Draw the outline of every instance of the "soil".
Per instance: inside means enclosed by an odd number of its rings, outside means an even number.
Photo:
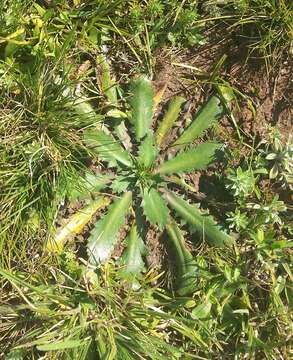
[[[213,91],[210,76],[204,74],[212,74],[214,67],[223,55],[227,55],[227,59],[220,68],[218,76],[228,82],[247,98],[240,100],[240,110],[236,111],[237,125],[241,127],[244,133],[249,134],[252,138],[255,134],[261,139],[267,135],[270,126],[277,126],[285,142],[293,129],[293,80],[290,76],[293,72],[293,60],[288,56],[268,70],[262,59],[248,58],[242,49],[234,46],[231,39],[220,40],[211,33],[209,44],[183,52],[173,52],[167,49],[156,56],[157,60],[154,83],[154,88],[158,90],[167,83],[167,88],[162,101],[168,101],[173,95],[184,94],[186,98],[192,102],[191,110],[197,110]],[[250,99],[257,111],[254,115],[246,99]],[[225,118],[223,124],[226,128],[225,124]]]

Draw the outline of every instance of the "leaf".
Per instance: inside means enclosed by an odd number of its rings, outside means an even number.
[[[224,110],[218,97],[214,96],[209,99],[209,100],[201,109],[194,119],[191,124],[174,143],[173,146],[178,146],[176,145],[184,146],[188,145],[201,135],[203,134],[203,132],[219,119],[223,114]]]
[[[119,272],[123,278],[132,278],[141,273],[144,269],[144,263],[143,256],[147,255],[147,250],[141,238],[138,234],[137,228],[135,224],[131,228],[129,235],[126,240],[126,248],[123,253],[120,264],[124,267]]]
[[[271,169],[269,173],[269,178],[272,179],[276,179],[278,175],[279,171],[279,168],[277,163],[275,163]]]
[[[132,181],[133,181],[133,178],[128,177],[125,175],[126,176],[121,175],[123,176],[119,176],[112,182],[111,187],[114,193],[118,193],[118,194],[126,191],[129,186],[130,186]]]
[[[203,319],[207,318],[210,313],[212,305],[209,301],[208,301],[204,303],[199,305],[195,308],[193,309],[191,313],[191,317],[194,319]]]
[[[115,201],[110,207],[106,215],[100,220],[96,223],[94,228],[91,232],[90,236],[88,240],[88,248],[89,262],[95,265],[95,264],[104,262],[110,257],[113,250],[114,246],[118,239],[119,231],[125,220],[125,217],[131,205],[132,196],[132,192],[126,192],[121,199]]]
[[[144,137],[147,133],[151,127],[153,111],[153,89],[149,80],[145,77],[141,77],[133,83],[132,90],[132,97],[130,101],[132,109],[132,120],[135,130],[136,139],[138,140]]]
[[[170,242],[174,252],[175,257],[174,262],[177,270],[176,275],[176,283],[177,291],[180,296],[185,296],[191,293],[196,290],[196,288],[198,277],[198,268],[196,264],[192,255],[186,247],[184,238],[182,232],[176,223],[172,218],[168,223],[166,227],[167,232],[168,236],[167,238]]]
[[[90,199],[92,194],[94,194],[100,192],[111,180],[111,176],[109,175],[98,175],[90,172],[86,172],[85,176],[80,181],[79,179],[78,184],[73,184],[73,190],[69,190],[69,199],[72,201],[83,200]]]
[[[86,345],[85,344],[86,340],[65,340],[57,342],[40,345],[38,345],[37,348],[40,351],[51,351],[69,349],[78,347]]]
[[[5,360],[23,360],[25,356],[25,352],[24,349],[13,349],[5,356]]]
[[[216,152],[223,146],[221,144],[211,143],[206,142],[198,145],[195,149],[191,149],[178,155],[174,158],[163,163],[155,170],[156,173],[163,174],[168,174],[185,172],[189,172],[193,170],[199,170],[204,169],[214,160]]]
[[[84,139],[86,144],[95,151],[100,159],[109,162],[111,166],[116,166],[120,164],[130,167],[131,165],[131,160],[129,156],[127,151],[123,149],[121,145],[110,135],[106,134],[103,130],[91,130],[84,133]]]
[[[167,222],[168,214],[168,209],[166,204],[160,193],[156,189],[152,188],[150,190],[146,189],[144,190],[143,195],[142,208],[143,206],[145,216],[149,220],[151,224],[156,225],[162,230],[165,226]]]
[[[108,205],[109,204],[109,200],[105,198],[99,198],[91,203],[91,204],[80,210],[75,214],[70,217],[66,225],[58,230],[54,238],[49,239],[46,245],[46,251],[54,253],[60,253],[63,249],[65,243],[71,235],[76,235],[82,232],[85,226],[91,219],[97,210]]]
[[[111,103],[116,104],[117,102],[117,92],[115,84],[116,83],[112,80],[110,70],[110,66],[104,54],[101,54],[97,56],[97,61],[99,69],[98,76],[98,80],[100,88],[102,92],[107,98]]]
[[[139,147],[138,161],[144,168],[149,169],[153,164],[158,154],[158,149],[156,145],[154,140],[154,136],[152,134],[148,134],[144,140]]]
[[[153,99],[153,112],[155,112],[157,108],[158,104],[159,105],[166,90],[167,89],[168,83],[165,83],[154,96]]]
[[[5,46],[4,53],[4,57],[7,58],[13,56],[15,52],[19,49],[20,45],[25,45],[29,43],[25,41],[25,35],[26,37],[25,30],[26,29],[21,28],[6,38],[7,42],[7,45]]]
[[[227,234],[221,230],[211,217],[203,214],[194,206],[190,205],[190,204],[173,193],[165,190],[165,197],[167,201],[174,210],[185,220],[191,225],[193,226],[199,235],[206,239],[209,245],[213,246],[222,247],[226,245],[230,245],[233,243],[233,239]]]
[[[165,137],[176,121],[180,112],[182,104],[186,101],[183,97],[174,97],[169,104],[168,109],[158,128],[156,132],[156,142],[160,147],[163,142]]]
[[[101,121],[103,120],[103,116],[96,114],[96,113],[93,107],[90,103],[88,99],[83,97],[75,98],[75,99],[67,105],[77,114],[79,119],[81,123],[90,124],[94,122]]]

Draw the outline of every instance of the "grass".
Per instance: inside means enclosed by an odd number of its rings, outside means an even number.
[[[119,261],[122,248],[118,247],[109,261],[98,266],[90,264],[86,249],[90,231],[97,216],[104,215],[100,209],[86,227],[79,230],[80,235],[73,236],[60,254],[48,253],[46,246],[57,230],[93,196],[93,189],[84,201],[79,195],[93,185],[85,176],[90,171],[98,176],[109,170],[100,151],[96,157],[84,140],[84,133],[101,127],[127,147],[124,124],[115,127],[121,115],[133,135],[133,124],[128,121],[130,110],[127,84],[143,72],[155,80],[157,55],[166,48],[184,53],[210,39],[204,36],[207,27],[222,23],[226,32],[233,32],[237,41],[245,41],[253,56],[259,54],[280,67],[292,48],[292,7],[290,2],[249,0],[222,2],[168,1],[87,1],[21,1],[3,0],[0,5],[0,279],[0,358],[7,359],[225,359],[289,359],[292,351],[292,232],[289,191],[292,187],[292,144],[283,140],[284,134],[266,124],[266,135],[260,135],[241,126],[235,106],[241,110],[245,100],[256,106],[247,96],[224,80],[220,73],[221,61],[215,64],[213,73],[188,81],[192,85],[197,83],[222,98],[227,118],[215,125],[197,141],[216,140],[227,145],[222,160],[210,170],[180,174],[173,188],[188,201],[200,203],[200,207],[216,219],[235,240],[231,248],[222,250],[196,235],[184,220],[180,225],[181,234],[176,241],[185,238],[185,258],[192,258],[192,275],[196,280],[194,290],[180,297],[176,288],[176,264],[166,253],[173,250],[166,246],[166,236],[177,232],[170,226],[162,233],[155,224],[162,220],[156,212],[156,222],[150,226],[146,244],[159,260],[153,261],[144,251],[140,255],[147,263],[136,282],[120,277],[123,264]],[[191,121],[189,106],[200,108],[194,98],[195,90],[188,86],[188,103],[180,102],[179,116],[172,136],[179,135],[182,127]],[[150,131],[156,131],[165,111],[169,88],[155,93],[157,120]],[[120,236],[123,241],[134,217],[133,213],[120,229]],[[102,194],[107,200],[121,197],[108,187]],[[137,154],[138,142],[134,140],[132,152]],[[257,110],[250,106],[257,124]],[[163,160],[174,156],[171,150]],[[149,143],[144,160],[152,147]],[[185,84],[183,76],[176,81]]]
[[[204,6],[207,14],[213,13],[211,18],[215,17],[217,21],[224,21],[229,30],[233,33],[236,38],[239,45],[247,48],[249,56],[262,58],[265,60],[268,69],[272,69],[273,65],[276,64],[283,58],[284,54],[292,54],[293,34],[293,26],[292,17],[293,7],[292,2],[284,0],[279,1],[271,0],[248,0],[220,2],[212,0],[205,2]]]

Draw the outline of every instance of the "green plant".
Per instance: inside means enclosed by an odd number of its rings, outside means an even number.
[[[252,169],[244,170],[240,167],[237,167],[237,169],[229,169],[229,173],[227,177],[227,182],[226,187],[233,192],[233,195],[240,199],[244,200],[248,197],[254,193],[258,194],[258,190],[256,186],[256,183],[258,179],[255,173]]]
[[[224,232],[220,228],[211,217],[203,213],[195,206],[188,203],[181,195],[182,191],[178,185],[182,185],[185,192],[189,189],[184,180],[184,174],[192,171],[205,169],[215,158],[222,146],[216,143],[206,142],[192,147],[193,141],[215,122],[222,112],[219,100],[215,97],[211,98],[195,118],[191,124],[166,151],[159,147],[164,143],[171,128],[177,119],[183,99],[179,98],[172,100],[164,117],[154,134],[151,128],[153,113],[153,91],[150,83],[146,78],[142,77],[133,83],[131,96],[129,102],[131,110],[126,115],[135,135],[129,130],[125,134],[135,139],[132,143],[127,141],[126,148],[110,133],[106,127],[93,128],[85,132],[84,139],[88,147],[111,171],[105,171],[108,181],[104,182],[110,191],[109,196],[114,200],[102,219],[98,220],[91,231],[88,240],[88,249],[89,261],[93,264],[100,264],[109,259],[119,238],[119,231],[125,224],[125,218],[129,217],[130,234],[125,243],[125,249],[120,261],[123,275],[133,277],[143,270],[143,259],[146,250],[143,244],[149,225],[162,232],[167,227],[170,241],[178,255],[182,265],[179,273],[181,293],[191,291],[188,282],[194,283],[195,277],[195,268],[191,279],[191,268],[188,264],[192,257],[185,247],[182,233],[172,219],[171,214],[171,208],[175,215],[181,217],[197,234],[197,238],[203,238],[212,246],[224,246],[232,243],[232,239]],[[66,238],[55,237],[47,244],[50,250],[61,250]],[[124,136],[116,128],[126,130],[124,118],[116,119],[120,124],[113,128],[117,135]],[[100,183],[100,176],[95,180]],[[186,282],[182,280],[188,278]]]
[[[183,2],[176,0],[169,2],[158,0],[150,0],[144,3],[140,1],[132,1],[128,10],[127,24],[122,21],[122,26],[129,29],[129,32],[136,36],[144,34],[147,26],[149,34],[149,40],[151,49],[163,46],[167,43],[171,43],[173,46],[192,45],[200,43],[203,43],[204,39],[201,33],[202,26],[197,24],[198,16],[197,5],[195,1],[185,1]]]
[[[151,287],[147,284],[155,280],[151,272],[143,279],[141,289],[135,291],[124,287],[110,263],[98,274],[90,268],[77,262],[68,252],[63,258],[58,268],[51,267],[49,272],[45,274],[38,273],[29,280],[25,273],[0,270],[0,275],[5,281],[4,289],[13,286],[9,297],[1,296],[0,306],[1,324],[0,335],[7,343],[0,349],[0,355],[8,359],[97,359],[163,359],[167,357],[175,359],[185,356],[199,345],[207,347],[193,319],[177,314],[178,305],[174,306],[175,300],[159,287]],[[177,345],[182,338],[186,339],[185,347]],[[187,300],[181,299],[182,305],[186,304]]]
[[[1,250],[1,261],[9,264],[12,253],[23,254],[19,250],[25,248],[27,235],[32,238],[36,230],[50,225],[53,221],[60,202],[66,193],[68,186],[73,182],[78,181],[80,169],[85,168],[85,159],[87,155],[87,150],[82,141],[82,128],[99,120],[102,118],[94,113],[85,111],[86,103],[84,98],[74,94],[74,85],[66,73],[66,67],[49,60],[36,58],[32,63],[30,68],[19,68],[16,63],[0,62],[1,82],[0,96],[1,100],[0,109],[1,118],[0,123],[0,134],[1,138],[0,155],[1,192],[0,196],[1,214],[0,246]],[[18,238],[22,238],[22,243],[19,248]]]
[[[270,137],[270,141],[266,141],[265,149],[260,152],[262,156],[264,156],[268,163],[270,169],[269,174],[269,179],[275,179],[280,183],[282,188],[286,188],[287,187],[292,190],[293,184],[293,147],[290,136],[286,144],[283,144],[280,138],[280,133],[273,131]]]
[[[208,19],[212,17],[219,21],[223,21],[229,24],[229,30],[237,37],[240,42],[248,47],[249,52],[262,55],[267,64],[272,64],[281,59],[283,52],[292,53],[293,45],[293,33],[292,14],[293,6],[291,1],[283,0],[279,1],[271,0],[236,0],[223,1],[212,0],[204,2],[204,6]]]

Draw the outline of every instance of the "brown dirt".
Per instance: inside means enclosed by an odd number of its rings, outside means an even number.
[[[163,99],[163,103],[167,101],[174,95],[182,94],[192,102],[191,111],[195,112],[209,96],[213,90],[210,77],[216,64],[223,55],[228,55],[218,74],[244,95],[247,99],[239,98],[240,110],[235,112],[235,117],[238,125],[251,139],[255,134],[260,139],[266,137],[270,126],[276,126],[280,131],[285,142],[292,130],[293,108],[293,81],[291,75],[293,71],[293,60],[287,57],[281,62],[277,63],[275,67],[271,67],[269,73],[262,59],[250,58],[243,48],[235,46],[232,38],[219,39],[219,35],[212,32],[207,35],[209,39],[208,44],[183,52],[175,52],[167,49],[155,55],[156,61],[154,84],[156,90],[160,89],[164,84],[168,84]],[[248,97],[252,102],[256,110],[254,115],[247,101]],[[224,119],[223,124],[226,132],[230,122]],[[232,127],[228,132],[234,132]]]

